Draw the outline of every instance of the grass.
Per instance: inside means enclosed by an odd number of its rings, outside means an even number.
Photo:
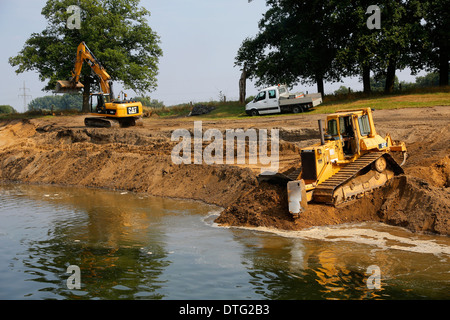
[[[219,104],[217,105],[215,110],[212,111],[208,114],[203,115],[200,117],[207,119],[211,119],[234,118],[238,118],[247,116],[245,113],[245,105],[241,104],[240,103],[235,101]]]
[[[450,86],[445,87],[433,87],[413,89],[406,92],[395,92],[388,95],[381,92],[376,92],[369,94],[365,94],[362,92],[354,92],[346,94],[336,95],[326,95],[323,103],[304,115],[317,114],[332,113],[339,110],[369,107],[376,109],[394,109],[420,107],[431,107],[439,105],[443,105],[450,106]],[[203,119],[207,120],[222,119],[240,119],[248,117],[245,113],[245,105],[235,101],[227,102],[212,102],[198,103],[205,105],[212,105],[217,108],[208,114],[195,116],[195,119]],[[157,113],[162,117],[182,117],[187,116],[192,108],[191,104],[186,104],[165,108]],[[270,114],[269,117],[291,116],[294,114]]]
[[[7,120],[24,119],[43,118],[57,116],[65,116],[76,115],[85,114],[81,112],[76,110],[72,110],[56,111],[52,113],[51,111],[47,110],[38,110],[36,111],[29,111],[22,113],[6,113],[0,114],[0,120]]]
[[[214,110],[207,114],[195,116],[196,119],[210,119],[237,118],[246,117],[245,110],[245,105],[240,103],[236,101],[220,102],[216,101],[206,102],[197,103],[195,104],[209,106],[213,106],[216,108]],[[188,104],[182,104],[180,105],[150,110],[162,118],[167,118],[184,117],[188,116],[194,105]]]
[[[354,99],[328,102],[326,101],[321,105],[317,107],[311,112],[312,114],[319,113],[332,113],[338,110],[359,108],[366,107],[370,107],[374,109],[398,109],[403,108],[426,107],[431,107],[439,105],[443,105],[450,106],[450,91],[445,92],[421,93],[402,94],[398,94],[381,97],[380,96],[369,98]]]
[[[414,89],[407,92],[398,92],[388,95],[380,92],[376,92],[369,95],[359,92],[352,92],[347,94],[335,95],[326,95],[324,98],[324,103],[303,115],[331,113],[344,109],[352,109],[366,107],[370,107],[374,109],[392,109],[422,107],[431,107],[439,105],[450,106],[450,86],[446,87],[433,87]],[[238,119],[249,118],[245,113],[245,105],[235,101],[220,102],[214,101],[199,103],[203,105],[214,106],[215,110],[207,114],[193,117],[192,119],[205,120],[230,119]],[[188,103],[170,107],[154,109],[144,107],[144,112],[157,114],[161,118],[186,118],[192,109],[192,104]],[[49,112],[26,112],[28,113],[4,114],[0,114],[0,119],[19,119],[52,116]],[[60,115],[81,114],[80,112],[74,111],[63,112],[55,115]],[[272,114],[266,116],[277,117],[284,117],[291,116],[294,114]]]

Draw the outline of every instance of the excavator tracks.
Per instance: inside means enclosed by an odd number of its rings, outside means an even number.
[[[142,118],[138,117],[118,118],[96,117],[87,117],[84,121],[86,127],[103,128],[119,127],[117,126],[123,127],[141,126],[143,125]]]
[[[372,164],[383,155],[396,175],[404,172],[401,168],[389,154],[382,152],[376,152],[372,153],[369,153],[361,157],[343,168],[337,173],[316,187],[313,196],[314,201],[335,205],[340,203],[336,203],[335,192],[337,188],[348,182],[364,169]]]

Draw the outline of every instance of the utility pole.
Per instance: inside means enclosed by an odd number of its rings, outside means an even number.
[[[18,89],[24,92],[23,93],[18,95],[18,97],[23,97],[24,105],[24,112],[28,111],[27,110],[27,105],[26,103],[27,97],[32,97],[31,95],[27,95],[26,93],[27,89],[29,91],[30,89],[25,87],[25,80],[23,83],[23,88]]]

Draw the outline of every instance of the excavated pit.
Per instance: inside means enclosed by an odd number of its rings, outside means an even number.
[[[83,124],[84,116],[59,117],[25,120],[0,121],[0,180],[37,184],[50,184],[105,188],[146,193],[150,195],[199,200],[225,208],[215,222],[229,226],[262,226],[290,230],[299,230],[315,226],[367,221],[378,221],[403,227],[416,232],[428,232],[450,235],[450,146],[448,142],[450,107],[434,107],[423,109],[380,110],[375,112],[374,119],[378,132],[383,135],[389,132],[394,139],[406,141],[409,157],[405,168],[405,174],[394,178],[385,187],[378,189],[362,198],[337,207],[311,203],[308,211],[298,219],[294,219],[288,214],[286,191],[284,187],[263,182],[259,184],[256,178],[261,169],[256,165],[204,164],[187,164],[177,165],[172,162],[171,151],[178,142],[170,140],[173,130],[182,128],[192,131],[193,119],[144,119],[144,127],[122,128],[86,128]],[[229,128],[280,128],[280,172],[292,171],[299,163],[298,149],[316,142],[319,137],[314,134],[317,120],[325,115],[295,115],[286,117],[254,117],[231,121],[203,121],[203,129],[214,128],[223,132]],[[427,111],[427,118],[422,117]]]

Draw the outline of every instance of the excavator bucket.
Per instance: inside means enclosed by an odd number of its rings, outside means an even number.
[[[58,80],[57,83],[56,88],[54,92],[57,93],[70,93],[68,94],[80,93],[84,87],[84,85],[80,82],[74,83],[70,81],[62,80]]]

